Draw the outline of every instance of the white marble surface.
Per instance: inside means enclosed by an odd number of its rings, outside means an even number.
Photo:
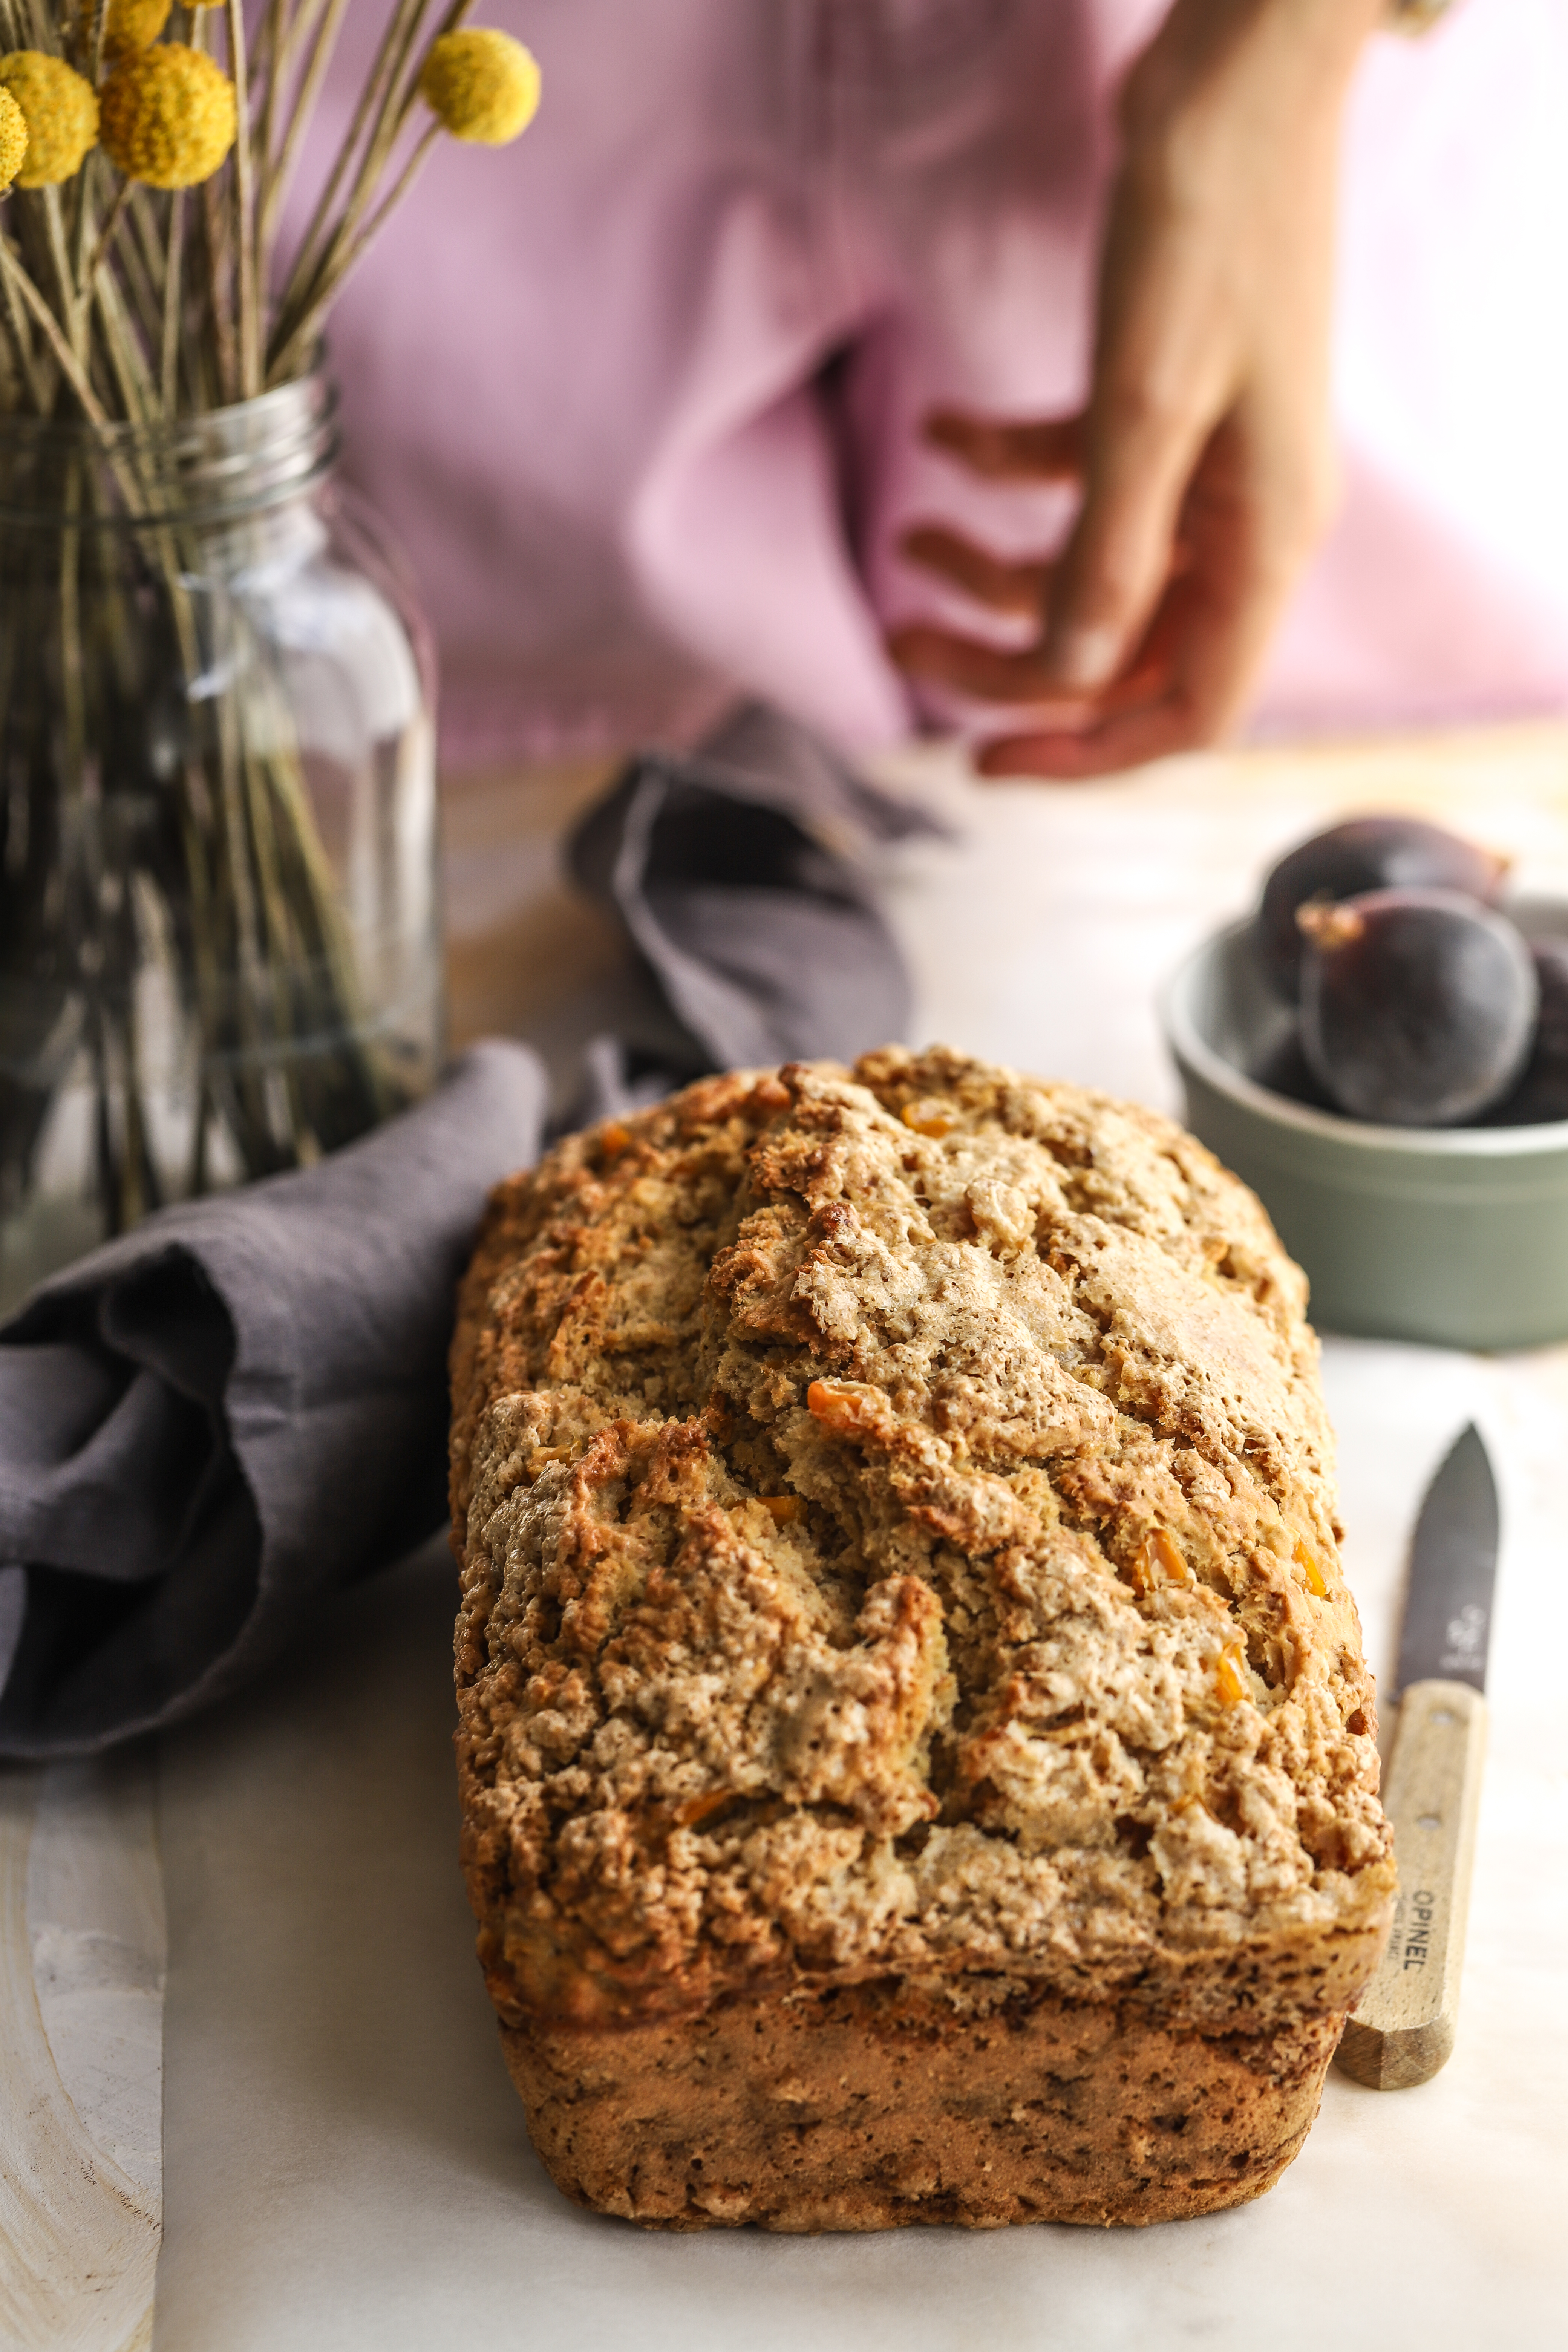
[[[62,1764],[43,1771],[7,1771],[0,1780],[0,2344],[16,2352],[135,2352],[150,2343],[153,2284],[162,2219],[161,2077],[164,1941],[162,1881],[156,1843],[154,1761],[143,1747],[103,1763]]]
[[[172,1944],[166,2030],[165,2244],[158,2276],[157,2352],[396,2352],[463,2342],[502,2347],[670,2347],[670,2352],[880,2352],[883,2347],[1105,2347],[1200,2344],[1231,2352],[1359,2352],[1374,2345],[1545,2347],[1561,2341],[1568,2273],[1568,2054],[1560,1993],[1568,1972],[1568,1753],[1562,1694],[1568,1640],[1564,1480],[1568,1351],[1496,1361],[1339,1340],[1327,1347],[1328,1391],[1341,1437],[1350,1565],[1376,1664],[1389,1654],[1410,1523],[1427,1475],[1463,1421],[1479,1415],[1500,1470],[1507,1518],[1492,1663],[1493,1725],[1458,2048],[1446,2073],[1420,2090],[1379,2095],[1333,2075],[1307,2152],[1269,2198],[1225,2216],[1143,2232],[915,2231],[861,2240],[655,2236],[578,2212],[555,2196],[530,2151],[477,1971],[456,1859],[448,1673],[452,1575],[438,1549],[339,1603],[312,1644],[236,1708],[166,1743],[163,1822]],[[939,758],[914,762],[923,788],[963,823],[960,843],[901,852],[888,887],[919,978],[923,1034],[1167,1104],[1173,1100],[1152,1011],[1157,982],[1195,936],[1243,902],[1269,852],[1334,806],[1424,804],[1519,853],[1525,882],[1562,887],[1568,870],[1568,749],[1557,732],[1509,740],[1197,761],[1089,793],[964,788]]]

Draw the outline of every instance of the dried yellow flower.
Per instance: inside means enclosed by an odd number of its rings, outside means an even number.
[[[97,141],[99,109],[92,85],[63,60],[45,52],[23,49],[0,57],[0,82],[24,117],[27,141],[25,160],[14,176],[24,190],[55,184],[72,178]]]
[[[0,195],[9,189],[21,167],[27,149],[28,136],[26,122],[21,110],[7,91],[0,89]]]
[[[492,144],[507,143],[524,131],[538,108],[541,82],[539,68],[531,53],[511,36],[495,29],[469,27],[440,35],[433,44],[419,74],[419,92],[447,131],[458,140]]]
[[[171,12],[171,0],[108,0],[104,12],[102,42],[104,57],[111,61],[136,48],[150,47],[162,35]],[[89,38],[95,0],[83,0],[83,15]]]
[[[100,98],[101,140],[106,154],[127,177],[164,191],[194,185],[210,177],[229,152],[237,132],[237,102],[233,85],[210,58],[180,43],[167,43],[130,53],[121,60],[103,88]]]

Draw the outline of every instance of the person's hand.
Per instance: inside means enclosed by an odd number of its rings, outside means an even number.
[[[1029,707],[1020,730],[992,739],[978,757],[983,772],[1073,780],[1099,775],[1215,740],[1237,715],[1289,587],[1330,515],[1334,476],[1328,412],[1328,368],[1340,116],[1352,69],[1384,0],[1178,0],[1128,78],[1122,100],[1123,155],[1111,202],[1101,264],[1093,380],[1088,410],[1070,420],[1011,424],[946,413],[929,421],[930,437],[978,474],[997,480],[1076,479],[1083,495],[1075,525],[1055,565],[1006,563],[944,528],[925,525],[908,535],[905,551],[984,605],[1038,624],[1031,643],[1009,648],[919,623],[894,633],[890,648],[906,670],[978,701]]]

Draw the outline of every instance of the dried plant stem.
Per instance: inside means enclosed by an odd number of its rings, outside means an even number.
[[[265,114],[265,105],[255,102],[270,82],[297,0],[263,0],[254,38],[247,44],[253,106],[253,124],[259,136]]]
[[[54,313],[15,254],[6,237],[0,234],[0,268],[39,328],[88,419],[104,430],[110,422],[91,387],[84,369],[62,332]]]
[[[16,310],[8,278],[5,282],[5,301],[4,309],[0,310],[0,329],[5,349],[10,354],[10,362],[19,374],[26,374],[31,355],[30,343],[24,331],[26,321]]]
[[[241,978],[253,991],[261,971],[261,945],[255,893],[255,882],[248,860],[238,854],[245,835],[239,776],[240,747],[237,712],[229,698],[219,698],[216,713],[219,754],[218,806],[228,849],[225,866],[236,887],[227,910],[234,919],[238,951],[237,961]]]
[[[18,364],[35,409],[40,415],[47,412],[47,392],[45,375],[38,363],[26,318],[10,268],[3,272],[6,318]],[[0,231],[0,244],[10,253],[4,234]]]
[[[373,136],[334,236],[334,243],[341,247],[352,237],[373,198],[402,134],[417,97],[420,58],[409,68],[409,59],[421,35],[426,11],[423,6],[417,18],[407,29],[388,89],[381,119]],[[451,0],[430,39],[437,38],[459,25],[472,6],[472,0]]]
[[[240,0],[225,0],[230,70],[235,89],[237,116],[237,133],[233,152],[236,248],[237,264],[237,320],[240,398],[254,397],[261,389],[261,343],[254,227],[254,158],[252,153],[243,6]]]
[[[193,977],[201,1034],[213,1040],[220,1034],[220,992],[214,914],[205,858],[203,854],[196,814],[205,797],[205,777],[198,771],[187,770],[180,806],[180,841],[184,877],[190,898]],[[206,1190],[209,1086],[204,1055],[186,1189],[194,1196]]]
[[[321,16],[326,0],[300,0],[293,9],[280,44],[278,68],[281,84],[295,68],[306,44],[311,39]]]
[[[325,0],[324,14],[320,6],[299,11],[290,36],[309,17],[313,24],[319,17],[320,26],[306,70],[300,79],[281,147],[269,163],[268,181],[259,213],[258,275],[262,285],[269,282],[271,257],[280,221],[281,210],[336,43],[349,0]]]
[[[161,322],[163,281],[165,268],[164,227],[157,217],[152,193],[133,184],[129,212],[133,234],[120,248],[127,257],[138,282],[152,298],[153,318]]]
[[[68,194],[72,207],[71,237],[74,272],[79,291],[85,282],[88,247],[91,231],[89,211],[89,192],[100,162],[99,154],[89,154],[69,185]]]
[[[163,259],[160,254],[150,268],[147,257],[148,238],[143,208],[136,200],[142,192],[132,189],[122,229],[110,258],[110,273],[118,278],[142,341],[151,352],[158,350],[161,333]]]
[[[258,976],[270,998],[270,1025],[278,1037],[289,1036],[292,1025],[289,995],[289,975],[298,960],[289,916],[289,900],[280,873],[278,847],[266,786],[265,767],[247,751],[238,750],[239,786],[248,856],[255,875],[259,959]],[[309,1129],[300,1096],[297,1068],[286,1061],[280,1074],[289,1097],[289,1127],[298,1138]]]
[[[282,91],[282,55],[287,25],[290,20],[291,0],[267,0],[257,39],[249,58],[253,144],[252,167],[256,178],[258,205],[264,192],[269,159],[275,146]]]
[[[286,381],[313,348],[321,333],[325,313],[340,285],[358,265],[417,176],[441,133],[441,125],[432,121],[415,146],[390,193],[354,241],[331,264],[310,307],[272,363],[268,382],[276,383]]]
[[[79,352],[89,349],[91,310],[95,304],[103,324],[102,352],[128,415],[140,422],[150,421],[158,412],[157,394],[142,341],[124,301],[126,285],[144,320],[153,306],[151,289],[138,283],[138,258],[132,243],[126,247],[125,282],[104,268],[128,215],[132,184],[122,180],[111,194],[104,225],[93,248],[90,264],[78,284],[76,309],[69,322],[73,344]],[[79,225],[81,245],[85,246],[94,228],[91,198],[84,196]]]
[[[78,60],[96,85],[101,78],[103,43],[107,12],[107,0],[93,0],[90,15],[84,9],[78,17],[79,27],[85,25],[88,29],[84,58]]]
[[[160,370],[161,400],[165,419],[173,420],[176,413],[178,394],[182,276],[184,214],[184,191],[174,192],[169,210],[168,236],[163,278]]]
[[[103,323],[105,349],[128,415],[138,424],[153,422],[159,411],[157,394],[147,358],[124,310],[119,288],[111,276],[100,277],[96,285],[96,299]]]
[[[374,145],[375,131],[408,48],[429,5],[429,0],[396,0],[351,123],[301,241],[278,310],[278,331],[291,334],[294,321],[307,304],[310,288],[335,232],[331,227],[333,209],[363,146]]]
[[[63,210],[58,186],[50,185],[42,189],[45,228],[51,265],[58,282],[61,315],[74,348],[80,357],[85,351],[84,324],[76,299],[76,280],[67,247]]]
[[[431,34],[426,48],[447,33],[459,27],[469,14],[475,0],[449,0],[446,11]],[[405,84],[398,110],[394,135],[402,129],[417,94],[417,76],[412,76]]]
[[[90,300],[95,282],[121,230],[131,200],[132,183],[123,180],[113,196],[88,264],[80,269],[77,287],[77,304],[81,307]],[[90,230],[90,210],[85,203],[81,206],[82,242]]]
[[[428,0],[418,0],[400,31],[388,72],[379,117],[365,146],[346,200],[318,258],[307,273],[303,268],[306,248],[302,247],[289,289],[279,305],[273,334],[269,381],[283,380],[283,352],[298,356],[311,348],[323,310],[371,239],[360,227],[389,166],[417,96],[418,67],[407,68],[428,12]],[[468,15],[473,0],[451,0],[432,38],[457,27]],[[425,155],[422,145],[398,182],[394,202],[411,185]]]
[[[217,190],[211,179],[201,185],[204,243],[207,271],[207,302],[212,329],[213,360],[221,404],[226,404],[237,396],[237,365],[233,322],[228,302],[225,221]]]

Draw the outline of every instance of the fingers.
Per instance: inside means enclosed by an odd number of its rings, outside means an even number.
[[[888,642],[893,657],[906,672],[977,701],[1031,706],[1043,716],[1048,709],[1056,725],[1079,729],[1124,708],[1147,703],[1166,690],[1172,669],[1171,653],[1156,632],[1121,677],[1093,698],[1057,689],[1045,674],[1039,645],[1013,649],[991,646],[933,625],[912,624],[892,634]]]
[[[905,672],[973,699],[1006,704],[1058,705],[1071,710],[1083,708],[1085,698],[1060,690],[1046,671],[1039,644],[1014,650],[986,645],[932,625],[913,624],[890,633],[887,645],[893,659]]]
[[[1043,421],[1012,422],[978,416],[956,410],[942,410],[927,417],[924,429],[927,439],[983,478],[999,480],[1056,481],[1076,478],[1082,469],[1085,419],[1081,416]]]
[[[1057,564],[1008,562],[941,525],[919,526],[905,551],[990,611],[1015,618],[1047,616],[1045,637],[1025,646],[986,644],[949,627],[916,623],[894,634],[889,649],[905,670],[970,701],[1028,711],[1026,719],[984,748],[975,763],[983,775],[1033,775],[1064,782],[1100,775],[1215,741],[1234,720],[1323,508],[1310,429],[1282,430],[1276,400],[1243,399],[1191,449],[1193,407],[1163,413],[1147,397],[1124,413],[1123,457],[1104,459],[1068,556]],[[1111,644],[1063,661],[1062,636],[1074,627],[1102,631]]]
[[[976,602],[998,612],[1038,617],[1052,567],[1042,562],[1007,562],[941,525],[921,525],[911,530],[902,541],[902,551],[909,559],[953,583]]]
[[[975,757],[978,772],[988,776],[1028,775],[1058,782],[1085,781],[1214,743],[1234,722],[1266,642],[1283,585],[1248,544],[1247,502],[1220,493],[1195,500],[1189,513],[1194,533],[1187,563],[1170,583],[1134,659],[1116,683],[1093,698],[1079,698],[1078,720],[1064,723],[1060,709],[1041,714],[1041,723],[990,740]]]
[[[1184,495],[1201,452],[1209,419],[1187,402],[1168,404],[1152,396],[1146,385],[1120,391],[1110,386],[1097,402],[1093,446],[1086,479],[1084,502],[1060,563],[1043,655],[1045,673],[1060,688],[1093,692],[1114,677],[1147,626],[1171,574]]]
[[[1213,742],[1229,721],[1250,667],[1252,630],[1247,620],[1212,610],[1202,584],[1173,588],[1132,660],[1113,682],[1091,697],[1058,687],[1049,673],[1041,646],[1012,650],[990,646],[934,626],[918,624],[895,634],[889,647],[906,671],[975,701],[1029,706],[1035,724],[992,740],[975,753],[976,772],[985,777],[1026,776],[1061,782],[1089,781]]]
[[[1056,782],[1087,782],[1120,773],[1155,760],[1196,749],[1211,740],[1182,696],[1174,695],[1151,707],[1110,718],[1084,730],[1026,733],[996,739],[975,755],[976,772],[988,778],[1024,777]]]
[[[1080,782],[1115,774],[1153,760],[1201,748],[1215,740],[1215,714],[1193,693],[1190,684],[1152,642],[1127,677],[1092,704],[1079,704],[1080,722],[1065,726],[1047,717],[1042,725],[992,740],[975,752],[976,772],[986,777],[1026,776],[1060,782]]]
[[[1149,617],[1171,565],[1184,481],[1201,446],[1205,416],[1189,399],[1165,405],[1150,398],[1146,380],[1138,378],[1124,395],[1112,383],[1098,394],[1094,413],[1052,421],[1006,422],[947,409],[927,419],[926,436],[982,478],[1000,481],[1063,481],[1086,478],[1085,504],[1069,541],[1046,648],[1044,676],[1056,691],[1089,691],[1111,678]],[[945,531],[928,527],[912,535],[905,551],[997,610],[1023,611],[1023,568],[1004,566]]]

